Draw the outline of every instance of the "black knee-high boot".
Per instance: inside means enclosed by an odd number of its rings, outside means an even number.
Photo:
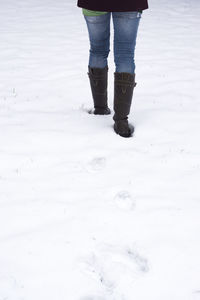
[[[108,108],[107,101],[107,95],[108,75],[108,66],[107,66],[103,68],[96,68],[88,66],[88,75],[90,82],[94,105],[94,109],[93,113],[97,115],[107,115],[111,113],[110,109]]]
[[[114,75],[114,114],[113,118],[114,122],[114,129],[116,133],[123,137],[131,137],[134,131],[134,129],[133,125],[128,122],[128,114],[129,116],[132,100],[134,87],[136,86],[135,78],[135,74],[123,72],[115,72]]]

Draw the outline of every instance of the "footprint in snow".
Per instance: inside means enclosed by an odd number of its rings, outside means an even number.
[[[109,299],[126,299],[125,293],[129,294],[133,286],[134,281],[149,271],[148,260],[142,255],[138,251],[135,246],[130,248],[122,247],[119,245],[116,246],[108,244],[100,244],[89,256],[81,259],[81,266],[84,273],[86,273],[96,280],[103,289],[103,292],[107,295]],[[90,300],[89,296],[88,300]],[[92,296],[91,300],[93,300]]]
[[[88,163],[86,167],[87,171],[92,172],[97,172],[102,170],[102,168],[103,170],[106,164],[106,160],[105,157],[96,157],[94,158]]]
[[[20,289],[23,288],[23,284],[20,284],[13,276],[9,275],[4,275],[0,273],[0,293],[1,291],[0,299],[5,300],[10,299],[12,298],[13,300],[15,296],[18,292],[19,294]]]
[[[127,210],[131,210],[135,209],[136,203],[134,198],[133,197],[128,191],[124,190],[119,192],[115,195],[114,199],[117,205],[120,209]]]
[[[149,271],[148,260],[144,257],[139,254],[137,250],[129,248],[127,251],[127,253],[130,258],[130,259],[134,260],[137,265],[139,270],[142,272],[147,272]]]

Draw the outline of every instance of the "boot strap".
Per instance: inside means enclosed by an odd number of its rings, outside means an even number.
[[[135,82],[126,82],[118,80],[116,81],[115,82],[116,85],[124,86],[128,87],[126,86],[133,87],[134,87],[138,84]]]
[[[88,72],[87,75],[88,73],[89,78],[94,79],[96,80],[105,78],[105,76],[103,75],[95,75]]]

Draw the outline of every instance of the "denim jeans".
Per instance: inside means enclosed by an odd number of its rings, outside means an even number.
[[[126,12],[108,12],[104,14],[97,16],[88,16],[84,15],[88,30],[90,44],[89,57],[89,67],[103,68],[109,64],[107,59],[110,51],[110,20],[112,14],[114,33],[114,40],[113,44],[114,48],[114,52],[115,72],[122,72],[135,73],[135,58],[134,60],[137,34],[138,30],[139,23],[141,16],[141,12],[131,11]]]

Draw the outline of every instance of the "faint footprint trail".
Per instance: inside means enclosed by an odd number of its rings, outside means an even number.
[[[127,250],[128,256],[135,261],[135,262],[140,270],[140,271],[144,272],[148,272],[149,270],[148,260],[144,257],[139,254],[135,249],[131,249],[131,248]]]
[[[0,273],[0,300],[14,299],[14,298],[18,299],[20,291],[23,287],[23,284],[18,282],[14,276]],[[18,297],[15,296],[18,294]]]
[[[134,198],[128,191],[124,190],[119,192],[115,195],[114,200],[115,202],[118,207],[123,210],[134,210],[136,206],[136,202]]]
[[[94,158],[90,161],[87,163],[85,167],[88,172],[90,172],[94,173],[100,171],[104,169],[106,165],[106,158],[104,157],[96,157]]]
[[[81,259],[81,266],[82,270],[94,279],[99,282],[103,290],[101,291],[105,293],[109,300],[113,300],[120,299],[118,300],[128,299],[128,295],[130,291],[133,287],[134,282],[140,277],[145,275],[149,271],[149,267],[147,258],[140,254],[136,247],[123,247],[119,245],[114,245],[106,244],[102,243],[97,246],[93,253],[90,254],[86,257]]]

